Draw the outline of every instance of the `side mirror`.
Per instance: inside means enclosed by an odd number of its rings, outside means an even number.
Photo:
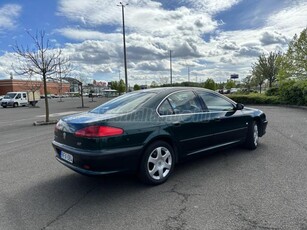
[[[240,103],[237,103],[235,109],[238,110],[242,110],[244,107],[244,105]]]

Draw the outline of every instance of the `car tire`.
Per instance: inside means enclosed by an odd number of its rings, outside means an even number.
[[[18,103],[16,102],[14,103],[13,104],[14,109],[16,107],[18,107]]]
[[[175,160],[174,151],[172,147],[167,143],[163,141],[156,141],[147,147],[143,155],[140,166],[139,173],[139,177],[142,182],[146,184],[153,185],[158,185],[164,183],[169,177],[172,173],[174,169]]]
[[[249,126],[246,140],[245,145],[246,148],[252,150],[256,149],[258,147],[259,135],[259,129],[258,125],[256,121],[253,121]]]
[[[3,108],[7,108],[7,106],[2,106]]]

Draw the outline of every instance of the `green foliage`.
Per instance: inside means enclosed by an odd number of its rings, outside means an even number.
[[[118,82],[119,81],[112,81],[111,84],[111,89],[116,90],[121,94],[125,92],[125,84],[123,80],[122,79]]]
[[[276,104],[281,104],[283,103],[278,96],[266,96],[262,94],[258,94],[251,93],[251,94],[244,95],[232,94],[225,95],[227,96],[233,100],[239,103],[246,104],[271,104],[269,105]]]
[[[263,54],[259,56],[257,61],[252,67],[252,72],[255,84],[260,86],[261,91],[261,87],[266,79],[269,81],[269,88],[270,86],[271,88],[274,81],[275,83],[278,72],[279,67],[278,62],[278,57],[281,55],[271,52],[267,58],[264,54]]]
[[[118,89],[118,81],[112,81],[111,84],[110,88],[111,86],[111,89],[116,90]]]
[[[216,90],[216,84],[214,80],[210,78],[208,78],[204,83],[203,87],[208,89],[215,90]]]
[[[231,80],[227,80],[225,87],[227,89],[235,88],[236,86],[236,85],[235,81]]]
[[[287,52],[279,61],[280,66],[280,70],[278,74],[278,79],[283,80],[289,78],[307,79],[307,58],[306,60],[307,54],[307,28],[306,28],[301,32],[300,36],[295,35],[293,39],[289,44],[289,47]]]
[[[300,81],[292,80],[287,80],[289,81],[284,81],[280,83],[279,89],[279,93],[282,100],[283,100],[289,104],[298,105],[307,105],[307,80],[298,80]]]
[[[135,90],[140,90],[142,88],[137,84],[134,85],[134,90],[137,91]]]
[[[125,86],[125,82],[121,79],[119,82],[117,91],[121,94],[125,92],[126,88]]]
[[[265,93],[266,96],[279,96],[279,88],[277,87],[271,87],[273,88],[269,88]]]

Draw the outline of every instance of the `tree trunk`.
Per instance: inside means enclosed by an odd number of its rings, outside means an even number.
[[[80,84],[80,91],[82,104],[82,108],[84,108],[84,104],[83,95],[83,86],[84,85]]]
[[[46,117],[45,121],[48,122],[49,122],[49,107],[48,103],[47,90],[46,74],[47,73],[43,73],[43,82],[44,86],[45,102],[45,113]]]
[[[261,95],[261,91],[262,87],[261,89],[262,84],[259,84],[260,88],[260,93]]]

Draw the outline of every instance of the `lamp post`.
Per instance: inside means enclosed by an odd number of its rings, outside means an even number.
[[[127,4],[122,2],[121,2],[116,6],[121,6],[122,10],[122,19],[123,35],[123,41],[124,57],[124,62],[125,78],[125,82],[126,92],[128,92],[128,85],[127,68],[126,51],[125,33],[125,28],[124,11],[124,7],[129,4]]]
[[[170,49],[170,83],[172,87],[172,52]]]

